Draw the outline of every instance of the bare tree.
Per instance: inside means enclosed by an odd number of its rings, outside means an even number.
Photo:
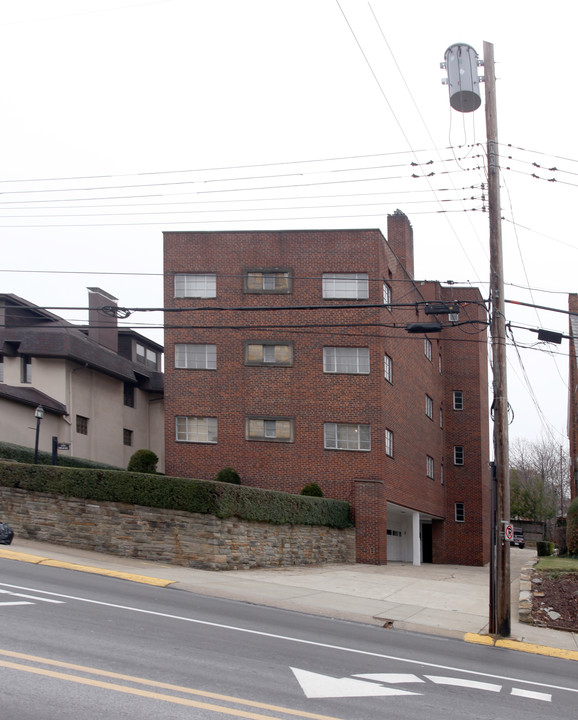
[[[566,449],[552,441],[543,438],[537,441],[523,440],[519,439],[513,442],[510,447],[511,496],[511,517],[522,517],[542,521],[549,520],[557,516],[565,515],[570,495],[569,478],[569,457]]]

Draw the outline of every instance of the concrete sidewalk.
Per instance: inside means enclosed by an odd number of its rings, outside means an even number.
[[[520,570],[535,559],[535,550],[513,548],[511,553],[512,605],[511,639],[498,641],[488,635],[489,591],[489,568],[425,564],[419,567],[403,563],[391,563],[385,566],[345,564],[236,571],[208,571],[120,557],[16,538],[11,546],[0,546],[0,557],[91,572],[159,586],[172,586],[195,593],[393,628],[448,636],[482,644],[495,645],[531,652],[578,660],[578,634],[542,628],[519,622]]]

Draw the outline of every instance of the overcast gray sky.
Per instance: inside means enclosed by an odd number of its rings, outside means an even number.
[[[578,290],[574,281],[578,246],[575,217],[578,194],[578,146],[575,115],[575,11],[570,1],[543,3],[512,0],[486,3],[362,0],[0,0],[0,95],[1,151],[0,192],[1,288],[45,307],[87,307],[87,286],[99,285],[128,307],[162,307],[162,230],[207,230],[377,227],[386,232],[386,216],[398,208],[408,215],[414,228],[416,278],[478,285],[487,298],[489,273],[488,218],[483,211],[485,121],[483,108],[467,116],[451,111],[440,65],[447,47],[458,41],[472,45],[482,58],[484,39],[495,46],[501,164],[506,299],[567,310],[567,294]],[[568,333],[566,314],[506,305],[514,340],[509,348],[509,395],[515,417],[510,429],[511,438],[548,438],[566,444],[568,341],[559,346],[537,343],[537,327]],[[162,316],[139,312],[129,319],[134,327],[162,322]],[[55,310],[71,320],[85,321],[87,314],[79,310]],[[161,329],[141,331],[162,343]]]

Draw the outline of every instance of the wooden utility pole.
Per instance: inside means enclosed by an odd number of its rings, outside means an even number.
[[[508,405],[507,394],[505,313],[501,221],[498,132],[497,123],[495,67],[493,45],[484,41],[485,108],[486,115],[488,177],[488,198],[490,229],[490,298],[493,381],[493,408],[494,428],[493,436],[496,486],[496,519],[492,541],[492,551],[495,555],[495,607],[491,607],[490,618],[490,633],[506,637],[510,635],[510,544],[505,538],[505,525],[510,523],[509,445],[508,438]]]

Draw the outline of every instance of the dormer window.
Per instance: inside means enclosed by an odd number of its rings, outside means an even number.
[[[142,344],[136,343],[136,361],[141,364],[153,370],[157,370],[158,364],[158,357],[157,352],[149,348],[145,348]]]

